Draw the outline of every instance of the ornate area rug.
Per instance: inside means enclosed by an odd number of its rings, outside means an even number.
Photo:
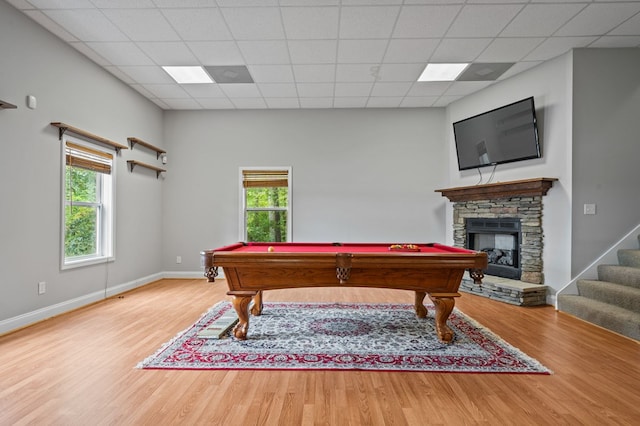
[[[223,320],[235,312],[230,302],[220,302],[212,308],[193,325],[162,346],[156,353],[140,363],[137,367],[145,369],[287,369],[362,370],[480,373],[532,373],[551,374],[550,370],[512,346],[455,308],[447,322],[456,334],[451,344],[442,343],[435,337],[434,306],[428,305],[428,318],[418,319],[411,304],[294,303],[265,303],[262,316],[250,317],[247,340],[237,340],[229,330],[219,338],[208,332],[217,328],[216,320]]]

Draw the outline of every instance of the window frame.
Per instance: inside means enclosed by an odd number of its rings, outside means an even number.
[[[65,133],[61,138],[61,193],[60,266],[62,270],[70,269],[104,263],[115,261],[115,233],[116,169],[115,156],[111,150],[99,145]],[[96,208],[97,220],[96,230],[97,240],[96,254],[92,255],[72,257],[67,257],[65,244],[66,238],[66,209],[68,205],[67,198],[67,181],[66,176],[67,158],[67,143],[85,148],[90,151],[98,151],[111,157],[109,174],[96,172],[99,177],[99,182],[96,192],[97,202],[77,202],[76,206],[86,206]]]
[[[284,211],[287,215],[287,235],[286,242],[293,242],[292,229],[292,198],[292,169],[290,166],[276,167],[239,167],[239,184],[240,204],[239,211],[240,215],[239,222],[239,241],[247,241],[248,235],[246,226],[247,224],[247,211]],[[244,178],[243,171],[257,171],[255,170],[266,171],[287,171],[287,198],[288,200],[287,207],[271,208],[255,208],[247,209],[246,200],[246,190],[244,186]]]

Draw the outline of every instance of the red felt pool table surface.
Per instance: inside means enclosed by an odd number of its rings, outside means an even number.
[[[398,243],[307,243],[280,243],[250,242],[248,243],[237,243],[214,250],[216,252],[226,251],[227,252],[250,252],[254,253],[265,252],[269,252],[270,247],[274,252],[285,253],[360,253],[415,252],[440,254],[443,253],[464,253],[475,254],[476,252],[462,248],[435,243],[410,244],[417,249],[400,248],[393,249],[393,245],[409,245]]]
[[[445,323],[454,306],[454,298],[459,297],[458,289],[465,270],[469,269],[478,281],[483,277],[481,271],[487,267],[487,257],[486,253],[435,243],[423,244],[385,243],[237,243],[212,250],[201,252],[206,277],[212,282],[218,274],[218,268],[222,266],[229,290],[228,295],[234,296],[233,303],[240,320],[233,333],[237,338],[245,339],[248,329],[250,302],[255,300],[250,312],[258,316],[262,310],[262,290],[268,290],[306,287],[362,287],[385,288],[415,291],[415,313],[420,317],[427,317],[427,310],[422,301],[428,293],[436,308],[436,328],[439,338],[446,342],[452,341],[453,333]]]

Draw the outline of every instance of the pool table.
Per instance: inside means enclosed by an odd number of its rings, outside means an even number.
[[[219,267],[223,268],[229,290],[227,294],[233,296],[233,305],[238,315],[239,321],[233,332],[237,339],[246,339],[249,326],[249,310],[252,299],[251,315],[260,315],[262,311],[262,290],[268,290],[305,287],[365,287],[409,290],[415,292],[415,310],[418,317],[427,317],[427,310],[422,302],[427,294],[436,307],[435,321],[438,338],[444,342],[451,342],[454,332],[445,324],[455,304],[455,298],[460,296],[458,290],[465,270],[469,269],[474,280],[479,283],[482,277],[482,270],[487,268],[487,257],[486,253],[435,243],[425,244],[359,243],[237,243],[201,253],[205,274],[209,281],[214,281]]]

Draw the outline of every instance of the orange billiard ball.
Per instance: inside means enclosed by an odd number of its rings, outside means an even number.
[[[269,246],[267,250],[269,251],[267,252],[272,252],[274,251],[274,247],[273,246]]]

